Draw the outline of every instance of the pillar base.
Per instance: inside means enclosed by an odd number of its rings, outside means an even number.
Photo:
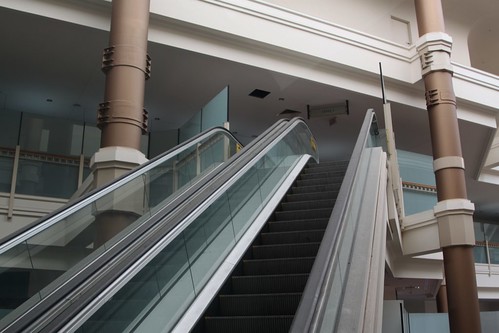
[[[147,159],[143,153],[133,148],[115,146],[113,147],[108,147],[100,148],[91,159],[90,164],[94,178],[93,183],[93,188],[100,187],[108,183],[147,161]]]
[[[94,209],[96,232],[94,243],[96,247],[100,246],[126,228],[136,220],[141,217],[144,211],[144,202],[146,187],[142,177],[138,177],[110,193],[99,199],[94,204]],[[124,147],[105,147],[96,152],[92,158],[90,164],[93,174],[93,188],[101,187],[147,161],[144,155],[136,149]]]

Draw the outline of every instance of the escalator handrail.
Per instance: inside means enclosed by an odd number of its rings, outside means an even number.
[[[130,246],[134,242],[151,229],[168,214],[175,210],[185,206],[185,202],[190,200],[191,196],[201,188],[205,188],[211,179],[216,178],[218,174],[230,169],[234,163],[245,163],[239,162],[241,158],[245,156],[245,151],[250,153],[254,149],[259,149],[268,145],[268,139],[276,136],[275,132],[279,132],[288,124],[289,120],[282,120],[277,122],[264,132],[262,135],[251,142],[242,149],[239,154],[235,154],[226,162],[221,165],[216,172],[208,174],[207,176],[177,196],[145,222],[141,224],[114,244],[105,249],[106,251],[95,258],[84,268],[76,273],[58,286],[44,298],[23,313],[12,319],[12,321],[0,328],[1,331],[7,331],[11,332],[20,331],[30,323],[37,320],[40,316],[53,314],[58,309],[53,309],[54,305],[63,300],[67,301],[77,296],[66,296],[72,291],[87,280],[91,276],[100,270],[106,270],[109,268],[108,263]]]
[[[240,158],[234,162],[235,166],[226,168],[213,177],[213,180],[195,195],[190,196],[185,205],[168,215],[164,215],[161,220],[154,223],[154,227],[149,230],[139,239],[117,255],[102,269],[94,274],[89,281],[85,281],[62,299],[57,306],[61,309],[51,309],[55,314],[47,314],[52,319],[42,318],[36,319],[43,323],[49,323],[42,332],[53,332],[57,331],[70,320],[79,314],[94,299],[108,299],[109,295],[102,296],[100,293],[115,281],[123,276],[124,272],[138,260],[141,260],[143,256],[161,240],[170,237],[169,233],[178,229],[180,224],[195,210],[209,200],[216,200],[215,196],[222,196],[225,187],[230,185],[243,176],[245,171],[252,167],[272,146],[300,123],[306,124],[302,119],[295,118],[288,122],[283,122],[283,126],[277,127],[274,133],[270,133],[255,146]]]
[[[371,123],[375,122],[376,117],[373,110],[369,108],[364,119],[341,186],[327,227],[314,263],[305,287],[302,298],[297,310],[291,327],[290,332],[295,333],[316,332],[324,314],[326,298],[333,282],[329,279],[337,264],[337,260],[342,232],[345,227],[345,216],[348,206],[357,172],[359,167],[360,161],[370,134]]]
[[[103,187],[90,191],[76,200],[65,205],[57,209],[45,216],[36,220],[6,237],[0,239],[0,255],[14,246],[26,240],[35,234],[44,230],[75,211],[111,192],[137,176],[146,172],[181,152],[190,148],[199,142],[213,135],[217,132],[223,133],[231,138],[240,144],[240,142],[226,129],[222,127],[213,127],[174,147],[141,165],[129,172],[117,178]]]

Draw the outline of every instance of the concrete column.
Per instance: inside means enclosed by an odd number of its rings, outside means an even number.
[[[475,242],[472,217],[474,206],[467,198],[464,169],[456,110],[456,101],[453,89],[450,58],[452,39],[445,32],[441,0],[415,0],[420,39],[417,46],[421,57],[422,72],[426,91],[426,97],[433,151],[438,203],[434,210],[438,222],[440,242],[443,253],[450,328],[452,333],[480,332],[480,318],[476,284],[476,277],[472,250]]]
[[[147,51],[150,0],[113,0],[109,46],[104,50],[102,68],[106,75],[105,98],[98,111],[98,126],[101,130],[101,149],[92,157],[91,164],[94,178],[93,187],[99,187],[109,182],[146,161],[145,157],[140,151],[141,136],[147,132],[147,113],[143,107],[144,99],[145,82],[150,76],[150,60]],[[147,189],[140,178],[96,202],[95,221],[96,236],[93,246],[100,246],[128,226],[144,213],[144,194]]]
[[[106,75],[105,98],[98,111],[98,127],[102,130],[101,141],[101,147],[92,160],[92,166],[95,178],[94,185],[98,187],[147,160],[140,150],[141,135],[147,131],[147,113],[143,108],[144,100],[145,81],[150,75],[150,59],[147,53],[149,14],[150,0],[137,1],[119,0],[113,0],[109,47],[104,50],[102,69]]]

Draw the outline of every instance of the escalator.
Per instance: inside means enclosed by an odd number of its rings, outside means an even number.
[[[240,262],[193,331],[211,333],[237,332],[242,333],[250,332],[273,333],[288,332],[300,300],[326,228],[347,166],[347,162],[309,163],[303,170],[276,210],[256,238]]]
[[[189,194],[193,186],[199,186],[205,178],[221,167],[223,163],[236,153],[237,140],[223,128],[215,128],[193,138],[182,145],[164,153],[131,173],[98,190],[92,192],[0,241],[0,327],[2,331],[15,331],[50,308],[53,301],[72,290],[73,286],[88,278],[96,268],[101,267],[114,255],[126,247],[157,221],[166,209],[172,209],[182,203]],[[115,223],[110,229],[106,222],[114,217],[126,221],[120,225]]]
[[[352,212],[356,221],[358,213],[350,204],[355,192],[368,193],[362,186],[370,168],[371,153],[364,154],[372,117],[370,113],[364,122],[359,139],[349,164],[315,165],[311,159],[318,160],[315,141],[305,123],[298,119],[279,121],[237,154],[235,140],[227,133],[204,133],[183,146],[167,153],[103,189],[92,193],[21,232],[0,246],[0,265],[6,273],[13,269],[35,274],[39,269],[57,268],[56,273],[35,288],[29,283],[28,299],[7,312],[0,321],[0,332],[224,332],[237,330],[243,332],[305,332],[304,326],[317,326],[317,321],[322,322],[331,297],[338,301],[344,296],[330,290],[346,284],[342,251],[355,252],[350,239],[355,225],[347,221]],[[107,227],[108,220],[128,221],[120,231]],[[339,269],[341,276],[340,286],[331,278]],[[57,254],[54,258],[43,255],[45,249]],[[72,247],[77,247],[81,253],[72,256]],[[346,180],[340,185],[344,172]]]

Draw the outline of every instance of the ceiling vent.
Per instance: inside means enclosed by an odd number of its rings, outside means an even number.
[[[289,109],[285,109],[285,110],[277,114],[277,116],[282,115],[292,115],[301,114],[301,112],[299,111]]]
[[[270,94],[270,93],[271,92],[258,89],[254,89],[249,95],[250,96],[262,99],[266,97],[266,96]]]

